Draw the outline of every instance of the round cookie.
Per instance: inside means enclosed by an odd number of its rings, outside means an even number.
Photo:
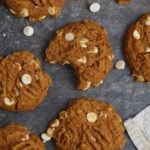
[[[52,16],[56,17],[60,15],[61,11],[64,6],[65,2],[65,0],[5,0],[7,5],[8,5],[9,9],[11,12],[13,14],[19,17],[28,17],[30,21],[40,21],[46,18],[46,16]]]
[[[132,71],[132,76],[135,77],[136,80],[140,82],[150,82],[150,13],[144,15],[135,23],[130,27],[126,36],[125,45],[125,51],[127,60],[130,67]]]
[[[0,128],[0,150],[32,150],[46,150],[45,146],[42,142],[39,137],[30,133],[27,128],[20,125],[10,124],[12,125],[8,125],[2,128]]]
[[[41,65],[39,59],[37,58],[31,53],[27,51],[20,51],[12,54],[0,60],[0,108],[2,108],[11,111],[27,111],[35,109],[44,99],[47,93],[49,87],[51,83],[51,79],[48,74],[43,72],[41,68]]]
[[[125,143],[124,131],[125,131],[122,121],[120,117],[114,108],[109,104],[95,100],[95,99],[86,98],[82,98],[74,101],[70,103],[69,107],[66,111],[62,111],[59,115],[59,118],[54,120],[50,125],[48,129],[46,134],[51,138],[53,138],[56,142],[57,149],[62,150],[74,150],[78,149],[83,150],[117,150],[122,149]]]
[[[75,70],[79,80],[79,84],[78,88],[81,90],[88,90],[90,87],[94,86],[96,87],[102,84],[105,78],[108,74],[112,67],[113,63],[113,57],[114,59],[113,51],[110,45],[110,43],[107,36],[107,32],[106,29],[101,26],[95,21],[89,21],[85,20],[87,21],[78,22],[70,24],[67,26],[63,28],[58,31],[56,36],[50,43],[46,51],[46,59],[49,63],[54,64],[56,63],[61,64],[70,64]]]

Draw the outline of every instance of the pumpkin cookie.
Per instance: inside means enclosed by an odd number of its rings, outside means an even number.
[[[61,11],[64,6],[65,2],[65,0],[5,0],[7,5],[8,5],[10,12],[19,17],[28,17],[30,21],[40,21],[46,18],[46,16],[54,16],[56,17],[60,15]]]
[[[42,71],[40,62],[34,55],[27,51],[22,51],[20,52],[16,52],[11,55],[7,56],[6,58],[0,59],[0,107],[6,109],[10,111],[27,111],[32,110],[38,106],[44,99],[47,93],[48,87],[49,87],[51,83],[51,79],[48,74]]]
[[[107,32],[106,29],[101,26],[95,21],[84,21],[82,22],[78,22],[70,24],[67,26],[63,28],[58,31],[56,36],[50,43],[46,51],[46,58],[49,63],[54,64],[58,63],[59,64],[70,64],[75,70],[79,80],[79,84],[78,88],[82,90],[86,90],[93,86],[97,87],[97,86],[101,85],[111,69],[113,64],[113,57],[114,59],[113,51],[110,45],[110,43],[107,36]]]
[[[66,111],[62,111],[59,115],[59,118],[52,121],[48,129],[46,135],[52,138],[56,141],[56,143],[57,149],[62,150],[74,150],[78,149],[83,150],[115,150],[122,149],[125,143],[124,132],[125,130],[122,121],[120,117],[116,111],[111,105],[94,99],[87,98],[83,98],[74,101],[70,103],[69,107]]]
[[[30,149],[35,150],[44,150],[46,149],[44,144],[42,142],[39,137],[30,133],[27,128],[20,125],[10,124],[12,125],[8,125],[2,128],[0,128],[0,150],[29,150]]]
[[[125,51],[127,60],[129,65],[132,70],[132,76],[136,78],[137,81],[142,82],[150,82],[150,13],[148,14],[146,14],[129,28],[126,38],[125,43]]]
[[[127,4],[128,3],[132,1],[130,0],[116,0],[118,4]]]

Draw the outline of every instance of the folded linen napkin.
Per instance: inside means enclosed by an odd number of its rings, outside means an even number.
[[[138,150],[150,150],[150,106],[147,107],[139,113],[133,118],[130,118],[124,122],[125,127],[132,141]]]

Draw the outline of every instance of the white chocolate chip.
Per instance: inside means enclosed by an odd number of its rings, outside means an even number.
[[[54,120],[51,124],[52,129],[53,128],[57,128],[58,127],[60,123],[58,119]]]
[[[39,17],[39,20],[43,20],[47,17],[46,16],[43,16]]]
[[[147,54],[148,53],[150,52],[150,47],[147,47],[146,50]]]
[[[94,47],[94,49],[89,51],[88,52],[88,53],[93,54],[97,54],[99,51],[98,47]]]
[[[39,68],[39,64],[34,60],[31,60],[30,62],[32,66],[33,64],[35,68]]]
[[[91,82],[89,81],[87,81],[87,85],[85,86],[83,90],[88,90],[90,88],[91,84]]]
[[[71,63],[68,61],[64,61],[63,65],[64,63],[64,65],[67,64],[69,65]]]
[[[23,85],[20,81],[19,86],[22,87],[23,87]]]
[[[6,97],[4,98],[4,102],[7,106],[11,106],[15,104],[15,101],[14,100],[10,100],[10,99]]]
[[[87,58],[85,57],[81,57],[83,58],[78,59],[78,63],[86,64],[87,62]]]
[[[38,75],[34,75],[37,82],[39,79]]]
[[[52,135],[54,134],[55,128],[49,128],[48,127],[47,134],[50,138],[54,136]]]
[[[14,10],[10,9],[9,10],[12,14],[16,14],[16,12]]]
[[[97,2],[93,2],[90,6],[90,11],[94,13],[99,12],[101,7],[99,3]]]
[[[58,62],[54,61],[50,61],[50,64],[56,64]]]
[[[74,34],[70,32],[70,33],[65,34],[65,40],[70,42],[71,41],[75,40],[74,39]]]
[[[34,34],[34,30],[33,27],[29,26],[25,26],[27,27],[24,27],[23,32],[25,36],[32,36]]]
[[[24,8],[23,8],[20,13],[21,16],[24,17],[28,17],[29,16],[29,12],[28,9]]]
[[[48,9],[48,13],[53,16],[54,15],[56,15],[58,13],[59,9],[60,8],[54,7],[49,7]]]
[[[125,69],[125,61],[123,60],[119,60],[115,65],[116,69],[120,70]]]
[[[90,41],[86,38],[81,38],[80,41],[80,46],[83,48],[87,48],[87,43]]]
[[[29,139],[29,135],[27,134],[23,139],[22,137],[21,141],[28,141]]]
[[[114,56],[112,55],[113,56],[109,56],[111,55],[107,56],[110,61],[112,61],[112,60]]]
[[[19,96],[19,92],[15,87],[15,92],[16,96]]]
[[[134,38],[138,40],[139,40],[141,36],[140,37],[140,33],[136,30],[134,30],[133,35]]]
[[[150,17],[148,17],[145,23],[146,26],[150,26]]]
[[[24,74],[21,79],[24,84],[26,85],[31,84],[32,80],[32,77],[28,74]]]
[[[97,118],[97,114],[94,112],[89,112],[87,115],[87,120],[92,123],[96,122]]]
[[[22,69],[22,67],[20,63],[15,63],[14,62],[13,67],[21,71]]]
[[[97,84],[94,86],[97,87],[105,82],[102,80]]]
[[[41,135],[41,139],[43,140],[43,143],[45,143],[51,140],[51,136],[50,138],[46,133],[44,133]]]

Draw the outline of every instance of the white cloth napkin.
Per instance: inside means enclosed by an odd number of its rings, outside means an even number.
[[[133,118],[130,118],[124,122],[125,127],[132,141],[138,150],[150,150],[150,106],[147,107],[139,113]]]

